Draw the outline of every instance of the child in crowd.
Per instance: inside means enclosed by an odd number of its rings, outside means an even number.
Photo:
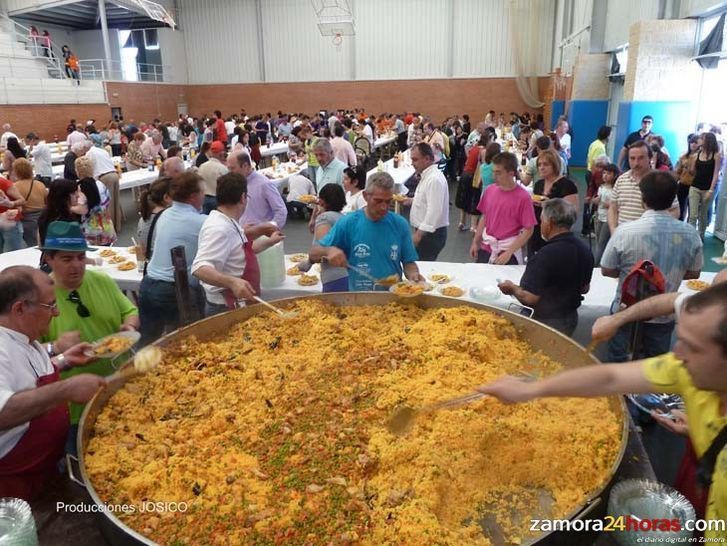
[[[607,220],[613,186],[616,179],[620,174],[618,167],[614,163],[603,166],[601,173],[602,182],[598,188],[598,193],[592,200],[593,204],[598,206],[595,224],[596,232],[596,243],[595,262],[597,268],[599,265],[600,259],[610,238],[610,232]]]

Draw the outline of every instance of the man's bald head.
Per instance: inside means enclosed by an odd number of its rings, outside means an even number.
[[[0,315],[7,315],[11,310],[15,303],[22,300],[28,300],[33,301],[37,300],[40,288],[49,287],[53,287],[53,282],[50,276],[38,269],[28,266],[11,266],[0,272]]]
[[[185,166],[183,161],[179,156],[174,156],[165,160],[162,165],[162,169],[163,175],[171,178],[175,178],[185,172]]]

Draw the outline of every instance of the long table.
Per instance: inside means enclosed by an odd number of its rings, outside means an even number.
[[[422,274],[427,277],[434,273],[451,275],[451,284],[466,290],[462,300],[483,303],[506,309],[512,304],[518,303],[513,298],[499,294],[496,288],[498,280],[509,280],[518,283],[526,266],[508,266],[468,263],[432,262],[417,262]],[[590,330],[593,323],[597,318],[608,314],[616,291],[617,280],[603,276],[599,269],[595,269],[589,292],[585,296],[579,312],[579,325],[573,338],[586,345],[590,338]],[[262,289],[262,298],[270,300],[320,293],[322,285],[302,286],[298,284],[297,277],[287,276],[280,286]],[[137,270],[121,271],[116,266],[104,261],[104,266],[88,266],[89,268],[103,271],[109,275],[123,291],[134,292],[138,291],[142,276]],[[34,247],[11,252],[0,254],[0,271],[13,265],[28,265],[34,267],[38,266],[41,252]],[[476,299],[470,293],[472,288],[488,289],[492,295],[488,300]],[[702,272],[700,280],[711,283],[716,273]],[[129,259],[134,259],[125,247],[114,248]],[[287,255],[285,261],[286,270],[295,265]],[[683,282],[679,291],[694,293]],[[440,296],[439,287],[435,286],[431,294]],[[310,272],[320,275],[318,265]],[[88,253],[92,256],[96,253]]]

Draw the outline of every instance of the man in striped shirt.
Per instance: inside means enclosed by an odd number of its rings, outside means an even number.
[[[676,195],[677,184],[672,175],[662,171],[652,171],[645,175],[639,183],[643,203],[647,209],[640,218],[619,226],[610,240],[601,259],[602,275],[620,279],[611,312],[619,311],[622,282],[634,266],[642,260],[651,260],[665,276],[665,292],[676,292],[684,279],[698,279],[703,263],[702,243],[697,233],[686,224],[672,217],[668,211]],[[650,320],[642,325],[642,345],[638,354],[633,355],[633,359],[659,355],[669,351],[674,323],[673,315],[666,315]],[[623,362],[629,359],[629,344],[631,337],[631,325],[626,325],[610,340],[608,348],[610,362]]]
[[[639,185],[640,181],[650,170],[650,163],[651,151],[646,143],[641,140],[629,146],[628,155],[630,169],[623,174],[617,179],[612,192],[611,202],[608,212],[608,224],[612,235],[617,227],[627,222],[634,221],[641,217],[645,210]],[[678,218],[678,203],[676,196],[668,212]]]

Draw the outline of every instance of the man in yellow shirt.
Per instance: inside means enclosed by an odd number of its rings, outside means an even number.
[[[627,363],[596,365],[566,371],[538,382],[528,382],[508,376],[477,389],[482,392],[496,397],[506,403],[524,402],[542,397],[596,397],[616,394],[662,392],[679,394],[684,400],[689,418],[689,434],[697,455],[701,459],[719,433],[727,424],[727,283],[720,283],[689,298],[684,304],[677,329],[677,341],[673,352],[653,358]],[[727,448],[723,448],[716,457],[706,512],[706,520],[727,520]],[[703,534],[707,538],[727,538],[727,530],[709,529]]]
[[[607,126],[601,126],[598,131],[597,135],[597,139],[590,144],[587,153],[587,170],[592,171],[597,158],[603,155],[607,155],[606,145],[611,133],[611,127]]]

